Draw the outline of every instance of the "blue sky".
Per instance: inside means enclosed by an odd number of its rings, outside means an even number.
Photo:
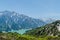
[[[27,15],[34,18],[53,18],[60,19],[60,0],[0,0],[0,11],[6,11],[4,10],[14,11],[18,13]]]

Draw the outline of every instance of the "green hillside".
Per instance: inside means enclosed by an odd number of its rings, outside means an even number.
[[[42,37],[49,36],[60,36],[60,29],[59,31],[60,27],[60,20],[58,20],[54,22],[41,27],[34,29],[27,31],[25,34],[36,36],[44,36]]]
[[[49,36],[45,37],[36,37],[28,35],[21,35],[17,33],[0,33],[0,40],[60,40],[60,37]]]

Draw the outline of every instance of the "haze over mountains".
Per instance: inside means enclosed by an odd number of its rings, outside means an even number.
[[[43,21],[48,24],[49,23],[51,23],[57,20],[58,19],[48,18],[42,18]]]

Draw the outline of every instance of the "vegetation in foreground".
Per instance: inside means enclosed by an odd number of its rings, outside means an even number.
[[[13,33],[9,32],[5,33],[0,32],[0,40],[60,40],[60,29],[59,31],[60,27],[60,20],[59,20],[57,21],[56,21],[50,24],[48,24],[44,26],[34,29],[26,31],[26,33],[22,34],[22,35],[17,33]]]
[[[8,32],[10,33],[0,33],[0,40],[60,40],[60,37],[50,36],[43,37],[39,37],[27,35],[23,35],[16,33],[12,33]]]

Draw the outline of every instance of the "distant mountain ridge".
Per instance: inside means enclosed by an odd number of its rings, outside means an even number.
[[[14,30],[27,29],[34,28],[47,24],[45,22],[39,19],[32,18],[27,16],[23,14],[21,14],[14,12],[7,11],[4,11],[0,12],[0,31],[9,31]]]
[[[53,18],[42,18],[43,21],[48,24],[49,23],[51,23],[57,20]]]

